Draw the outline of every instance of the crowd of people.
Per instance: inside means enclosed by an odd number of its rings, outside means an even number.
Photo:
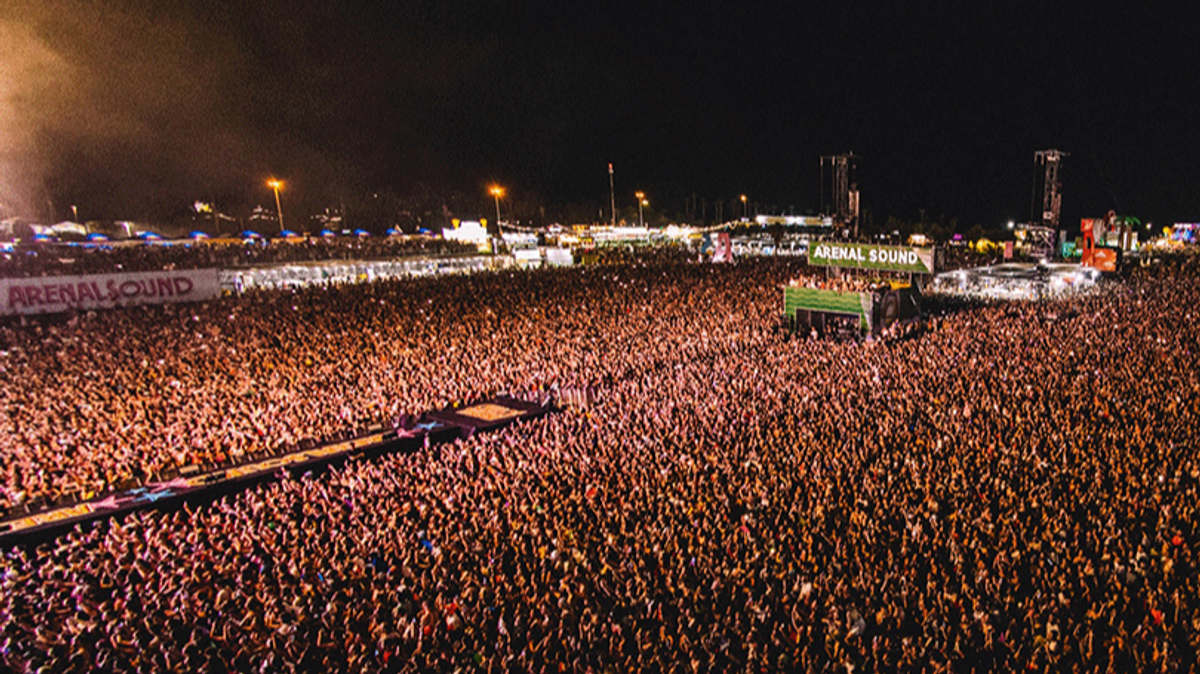
[[[416,453],[356,462],[324,474],[287,477],[209,505],[137,514],[79,529],[37,549],[13,548],[0,559],[0,667],[34,672],[429,672],[1045,672],[1188,671],[1200,657],[1200,589],[1196,555],[1200,470],[1196,449],[1200,272],[1191,262],[1161,266],[1088,295],[1042,303],[963,303],[933,318],[920,338],[860,345],[779,336],[780,286],[806,271],[800,262],[759,259],[731,265],[700,265],[668,260],[593,268],[411,281],[289,294],[260,294],[205,306],[142,309],[4,329],[3,422],[6,488],[32,492],[111,479],[104,471],[155,471],[155,462],[220,460],[209,453],[280,442],[500,391],[588,385],[597,392],[591,405]]]
[[[0,326],[0,382],[6,413],[0,417],[0,442],[14,450],[0,470],[0,510],[39,501],[75,500],[157,479],[187,466],[214,467],[245,457],[288,449],[305,440],[320,440],[502,390],[532,390],[544,386],[586,384],[594,375],[607,380],[623,376],[629,366],[579,344],[610,345],[616,337],[580,308],[591,302],[608,305],[613,295],[633,292],[614,270],[611,283],[602,271],[498,272],[467,277],[385,281],[366,286],[317,287],[293,292],[257,291],[211,303],[151,306]],[[625,318],[645,332],[654,318],[653,304],[644,303],[641,311]],[[709,271],[703,267],[669,263],[681,284]],[[672,341],[645,345],[651,355]]]
[[[833,291],[841,293],[852,293],[871,292],[881,285],[879,281],[865,276],[852,276],[840,274],[828,276],[812,275],[806,274],[789,280],[788,284],[793,287],[801,287]]]
[[[280,239],[259,238],[223,240],[197,239],[184,242],[138,241],[110,243],[68,244],[35,242],[18,245],[10,252],[0,253],[0,278],[90,274],[218,267],[233,268],[267,264],[338,260],[368,260],[425,255],[467,254],[475,252],[475,246],[456,241],[426,236],[383,237],[299,237]]]

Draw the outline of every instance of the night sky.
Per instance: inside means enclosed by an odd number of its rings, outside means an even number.
[[[945,3],[937,9],[915,9],[896,3],[651,4],[647,3],[315,2],[224,0],[184,3],[11,0],[0,4],[0,203],[42,220],[51,206],[62,219],[76,203],[85,218],[162,218],[199,198],[233,206],[270,201],[264,182],[272,174],[288,181],[286,199],[303,211],[373,191],[459,190],[487,202],[486,185],[497,180],[518,200],[608,204],[607,162],[615,163],[618,199],[630,204],[637,189],[666,211],[683,212],[685,198],[732,199],[743,192],[762,209],[813,211],[819,207],[819,155],[854,151],[864,205],[877,220],[945,217],[992,227],[1029,216],[1035,149],[1069,151],[1062,174],[1064,223],[1114,210],[1158,223],[1199,219],[1196,106],[1200,92],[1192,18],[1138,5],[1079,10],[1080,3]]]

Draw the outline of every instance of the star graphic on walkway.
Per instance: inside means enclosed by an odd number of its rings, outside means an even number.
[[[163,498],[175,495],[174,490],[166,489],[166,490],[151,492],[146,494],[143,498],[143,500],[152,503]]]
[[[121,506],[127,499],[119,499],[114,495],[113,495],[91,504],[94,509],[115,509]]]

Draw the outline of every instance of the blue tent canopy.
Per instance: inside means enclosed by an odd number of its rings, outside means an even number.
[[[109,240],[108,237],[101,233],[94,232],[87,235],[87,241],[100,242],[105,242]]]
[[[283,230],[281,233],[281,237],[287,238],[292,237],[299,237],[300,235],[295,232],[291,230]]]
[[[394,227],[387,230],[387,234],[393,236],[398,236],[403,234],[402,230],[398,227]]]
[[[370,233],[363,229],[355,229],[352,233],[356,236],[362,237],[366,237],[370,236]]]
[[[263,238],[260,234],[251,230],[244,230],[241,234],[241,238]]]
[[[138,238],[148,241],[152,241],[161,240],[162,238],[159,234],[149,231],[145,231],[138,234]]]
[[[209,238],[209,235],[202,231],[197,230],[193,231],[189,234],[189,238],[196,239]]]
[[[321,237],[335,237],[336,233],[328,229],[322,229],[320,233]]]

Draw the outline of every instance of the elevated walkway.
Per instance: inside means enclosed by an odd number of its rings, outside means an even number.
[[[207,502],[277,477],[281,470],[298,473],[341,465],[352,457],[368,457],[397,452],[407,452],[507,426],[516,422],[540,417],[556,410],[549,400],[533,402],[503,394],[468,405],[428,412],[407,426],[367,433],[353,438],[305,449],[299,449],[268,458],[115,492],[84,501],[0,521],[0,547],[40,542],[54,537],[78,524],[88,525],[97,520],[148,508],[167,509],[180,506],[184,502]]]

